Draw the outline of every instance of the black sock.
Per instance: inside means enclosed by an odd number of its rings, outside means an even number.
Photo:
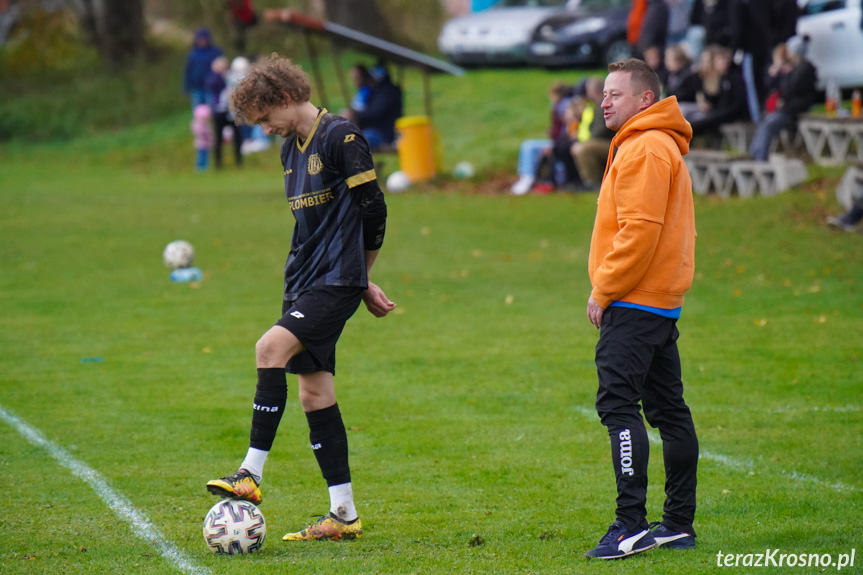
[[[250,437],[250,447],[264,451],[270,451],[287,401],[287,388],[286,377],[284,368],[258,368],[258,379],[254,402],[254,407]]]
[[[329,486],[338,485],[351,482],[348,460],[348,445],[346,432],[338,405],[337,403],[330,407],[306,413],[310,432],[310,442],[323,476]]]

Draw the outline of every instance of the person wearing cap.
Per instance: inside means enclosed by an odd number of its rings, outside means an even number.
[[[791,68],[780,80],[775,111],[763,117],[758,123],[750,147],[753,159],[761,161],[768,161],[772,141],[784,130],[795,130],[800,115],[807,112],[817,99],[816,86],[817,73],[813,65],[805,57],[808,42],[799,36],[792,36],[785,44]]]

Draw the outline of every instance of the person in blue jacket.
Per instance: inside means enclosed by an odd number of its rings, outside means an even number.
[[[360,127],[370,146],[373,151],[383,147],[392,146],[395,140],[395,121],[402,116],[403,106],[403,97],[402,90],[393,83],[387,70],[381,63],[371,69],[370,73],[374,82],[364,110],[353,110],[351,119]]]
[[[223,54],[221,49],[213,45],[210,31],[206,28],[199,28],[195,34],[192,48],[188,53],[184,69],[183,82],[183,93],[190,97],[192,109],[197,105],[202,103],[210,105],[213,103],[205,84],[207,78],[211,72],[211,67],[214,60]]]

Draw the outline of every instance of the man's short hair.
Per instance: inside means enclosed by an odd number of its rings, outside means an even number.
[[[230,106],[237,122],[248,125],[251,121],[249,114],[262,112],[271,108],[285,105],[289,102],[302,103],[310,100],[311,88],[307,74],[289,59],[279,57],[276,52],[269,57],[262,58],[251,67],[247,75],[239,81],[232,92]]]
[[[655,71],[651,68],[642,60],[635,58],[630,58],[609,64],[608,68],[609,72],[627,72],[631,73],[630,82],[632,87],[637,91],[652,91],[655,97],[655,101],[659,101],[661,94],[661,88],[659,79]]]

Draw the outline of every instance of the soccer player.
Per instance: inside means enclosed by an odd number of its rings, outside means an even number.
[[[374,316],[383,317],[396,307],[368,277],[383,242],[387,212],[383,194],[378,185],[369,146],[359,129],[345,119],[314,106],[309,100],[311,91],[307,75],[290,61],[275,54],[258,62],[237,85],[232,95],[232,109],[239,123],[260,125],[267,135],[276,134],[286,138],[281,150],[287,200],[296,222],[286,264],[282,316],[256,343],[257,380],[248,453],[236,474],[207,482],[207,490],[216,495],[260,503],[263,469],[287,401],[286,371],[298,375],[299,398],[309,425],[311,446],[329,490],[331,511],[314,524],[284,536],[284,540],[355,539],[362,535],[362,527],[353,501],[346,432],[334,392],[335,346],[344,326],[362,301]]]
[[[599,197],[589,256],[589,271],[592,289],[587,305],[587,317],[600,332],[595,356],[599,382],[596,405],[601,422],[608,428],[617,488],[616,518],[596,548],[586,553],[587,558],[619,559],[658,546],[684,548],[695,547],[694,521],[698,444],[690,411],[684,401],[676,327],[686,291],[691,287],[694,267],[695,228],[691,181],[682,156],[688,152],[692,131],[673,96],[657,102],[660,86],[656,73],[641,60],[629,59],[610,64],[601,104],[606,126],[615,132]],[[663,444],[666,497],[662,522],[649,525],[646,519],[649,443],[640,408],[650,425],[658,428]]]

